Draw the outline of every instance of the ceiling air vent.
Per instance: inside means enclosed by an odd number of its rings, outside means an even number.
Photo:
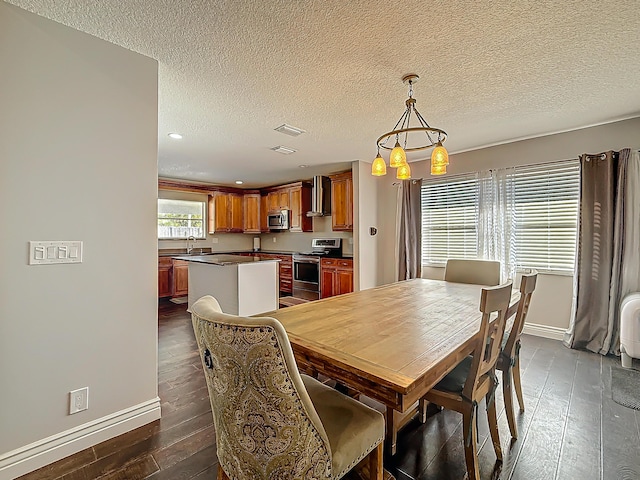
[[[274,129],[275,130],[281,133],[296,137],[306,132],[305,130],[286,124],[284,124]]]
[[[290,154],[294,153],[298,150],[292,148],[280,145],[279,146],[273,147],[270,149],[272,150],[279,153],[287,155]]]

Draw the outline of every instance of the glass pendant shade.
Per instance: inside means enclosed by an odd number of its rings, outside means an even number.
[[[390,167],[397,168],[402,165],[407,163],[405,150],[401,146],[397,140],[396,143],[390,155]]]
[[[377,156],[374,160],[372,164],[372,172],[371,170],[372,175],[377,176],[382,176],[386,175],[386,165],[384,160],[378,152]]]
[[[446,174],[446,165],[444,164],[439,165],[435,164],[432,161],[431,166],[431,175],[441,175]]]
[[[448,152],[442,145],[447,139],[448,135],[444,130],[430,126],[416,108],[416,100],[413,95],[413,85],[419,80],[420,76],[412,72],[402,76],[402,82],[408,86],[408,98],[404,103],[405,107],[404,111],[391,130],[379,136],[376,141],[377,155],[372,164],[372,175],[381,176],[386,174],[386,166],[380,154],[381,149],[390,151],[389,166],[397,169],[396,178],[403,180],[411,178],[411,171],[407,161],[407,152],[411,153],[422,150],[433,149],[431,155],[431,175],[441,175],[446,173],[446,167],[449,163]],[[391,144],[395,139],[395,145]],[[399,143],[403,140],[403,146]]]
[[[411,177],[411,173],[410,169],[409,164],[405,162],[405,163],[399,166],[397,170],[396,177],[398,179],[403,180],[410,179]]]
[[[449,165],[448,153],[446,149],[439,143],[434,149],[431,156],[431,161],[432,165]]]

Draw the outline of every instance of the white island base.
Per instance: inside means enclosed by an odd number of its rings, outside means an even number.
[[[242,316],[249,316],[277,310],[279,289],[278,282],[278,261],[247,261],[245,256],[243,262],[222,264],[198,262],[193,260],[189,262],[189,278],[188,311],[192,304],[204,295],[212,295],[217,299],[224,313]]]

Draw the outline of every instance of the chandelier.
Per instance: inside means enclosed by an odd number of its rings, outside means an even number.
[[[418,81],[419,76],[415,74],[408,74],[402,78],[403,83],[408,84],[408,98],[405,103],[406,109],[394,127],[392,131],[383,134],[377,140],[377,155],[372,164],[372,175],[377,176],[386,175],[386,164],[380,153],[380,149],[390,150],[389,167],[397,168],[396,179],[411,179],[411,172],[406,156],[406,152],[422,150],[434,147],[431,157],[431,175],[441,175],[446,173],[446,167],[449,163],[447,150],[441,145],[447,138],[447,133],[440,129],[431,127],[417,110],[415,106],[416,101],[413,97],[413,84]],[[411,127],[411,120],[412,114],[417,121],[417,125]],[[392,147],[389,142],[393,138],[395,143]]]

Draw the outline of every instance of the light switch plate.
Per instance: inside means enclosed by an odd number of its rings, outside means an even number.
[[[67,263],[82,263],[83,241],[29,241],[29,265]]]

